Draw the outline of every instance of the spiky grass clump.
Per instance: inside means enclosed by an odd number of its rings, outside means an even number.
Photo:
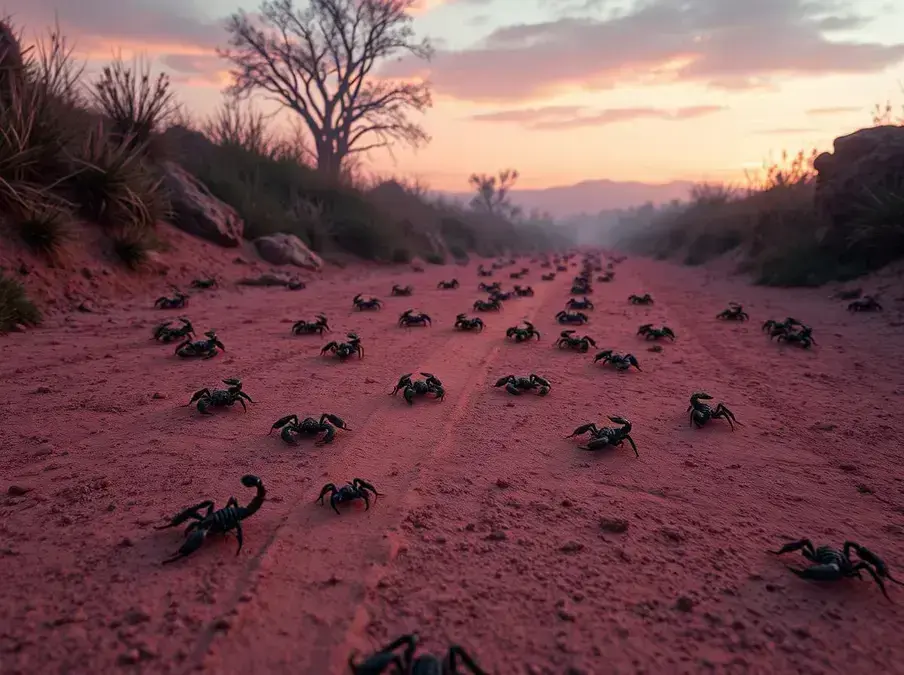
[[[133,271],[141,268],[148,262],[150,251],[154,249],[154,239],[148,231],[132,227],[124,227],[111,231],[109,236],[113,246],[113,251],[117,258]]]
[[[112,120],[113,134],[118,140],[146,153],[152,141],[153,133],[157,131],[178,113],[179,109],[168,75],[161,73],[154,79],[149,63],[138,57],[130,67],[118,55],[111,63],[103,68],[101,75],[93,84],[91,92],[95,105],[108,119]]]
[[[31,326],[39,324],[42,319],[41,313],[37,308],[27,297],[23,286],[16,281],[0,275],[0,332],[8,332],[20,325]]]
[[[63,207],[45,204],[22,214],[14,218],[14,225],[21,239],[32,252],[53,259],[58,259],[64,246],[72,237],[69,228],[70,213]]]
[[[61,174],[63,137],[55,131],[50,104],[39,89],[22,84],[5,91],[0,109],[0,209],[4,212],[29,212],[47,200],[48,189]]]
[[[101,124],[88,134],[80,155],[76,160],[75,170],[68,180],[74,202],[80,203],[82,216],[110,229],[124,227],[140,230],[151,230],[158,220],[165,219],[169,214],[169,207],[162,181],[144,161],[142,146],[135,146],[130,139],[116,140],[105,133]]]

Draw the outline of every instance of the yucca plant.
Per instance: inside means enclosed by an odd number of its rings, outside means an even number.
[[[93,100],[99,111],[112,121],[112,132],[118,139],[146,152],[152,139],[152,135],[178,113],[179,107],[174,95],[168,75],[161,73],[156,78],[152,77],[150,64],[142,59],[136,59],[131,66],[126,65],[121,56],[116,56],[110,64],[104,67],[99,78],[94,82],[91,92]]]
[[[4,103],[0,108],[0,212],[31,212],[45,201],[47,192],[59,167],[57,163],[61,149],[51,127],[40,117],[46,103],[38,90],[30,87],[17,87],[5,92]],[[51,179],[49,186],[47,178]]]
[[[106,228],[131,227],[141,230],[153,228],[157,221],[168,217],[169,207],[161,180],[144,162],[142,145],[136,146],[131,138],[115,139],[106,134],[103,125],[99,124],[87,136],[80,154],[74,161],[74,170],[68,180],[73,200],[79,205],[82,215]]]

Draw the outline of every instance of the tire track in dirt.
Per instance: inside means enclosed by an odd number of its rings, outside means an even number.
[[[760,450],[760,469],[767,471],[775,464],[783,465],[784,471],[774,478],[780,487],[790,488],[797,483],[811,481],[817,474],[827,497],[833,499],[843,496],[862,517],[875,511],[873,505],[863,503],[862,483],[852,480],[852,472],[861,476],[874,470],[876,476],[886,473],[890,465],[904,470],[904,459],[897,451],[882,452],[881,435],[867,429],[864,441],[876,443],[880,456],[864,457],[850,444],[835,438],[834,425],[827,422],[849,415],[858,391],[862,395],[878,384],[868,378],[868,387],[861,386],[864,380],[851,373],[843,392],[837,390],[830,372],[849,370],[851,365],[838,356],[846,351],[829,319],[824,326],[817,327],[819,346],[806,350],[770,341],[761,331],[762,321],[770,317],[778,319],[792,313],[811,324],[807,316],[815,310],[824,317],[831,314],[814,301],[803,315],[798,307],[771,310],[767,315],[760,308],[748,307],[752,319],[744,324],[724,324],[713,319],[702,322],[687,309],[687,302],[675,297],[681,284],[667,287],[657,283],[655,271],[647,270],[655,296],[664,298],[668,316],[678,317],[681,335],[691,336],[722,369],[735,376],[727,386],[768,413],[757,424],[756,429],[744,429],[763,436],[765,451]],[[861,408],[861,419],[873,417],[875,428],[894,431],[887,422],[893,414],[866,405]],[[705,289],[694,294],[695,306],[720,307]],[[820,423],[802,426],[800,420],[808,419],[807,410],[815,408],[825,417]],[[759,370],[739,356],[746,350],[759,354]],[[902,515],[903,493],[897,505],[886,503],[891,517]],[[656,264],[642,260],[641,265],[649,267]]]
[[[284,310],[295,319],[336,303],[334,285],[313,286],[303,294],[288,298],[293,305],[275,313],[266,291],[244,297],[227,296],[203,308],[204,316],[219,317],[229,351],[220,358],[198,363],[174,359],[169,346],[147,345],[135,337],[135,316],[116,314],[106,333],[114,344],[130,343],[127,351],[110,350],[114,357],[99,374],[95,363],[72,367],[38,350],[34,358],[45,363],[47,371],[10,381],[4,412],[18,423],[2,435],[20,450],[3,459],[3,473],[34,488],[33,498],[10,499],[2,508],[9,553],[0,562],[17,594],[6,599],[29,596],[37,601],[16,603],[17,611],[38,606],[19,617],[7,639],[24,646],[42,631],[37,616],[60,617],[74,610],[91,624],[91,644],[110,643],[106,650],[72,648],[81,641],[53,642],[63,652],[46,650],[42,657],[78,673],[113,667],[118,649],[153,649],[153,661],[141,663],[156,673],[178,668],[187,653],[181,645],[201,620],[205,625],[221,614],[224,590],[246,559],[233,557],[229,542],[212,541],[180,568],[158,566],[179,542],[169,533],[154,533],[150,526],[194,498],[213,497],[221,507],[227,495],[236,493],[236,476],[249,471],[264,476],[270,498],[266,509],[256,516],[246,546],[249,553],[278,521],[286,507],[285,495],[297,493],[297,469],[317,471],[324,451],[294,450],[265,435],[272,420],[294,409],[301,413],[337,412],[360,424],[379,406],[387,382],[398,375],[394,366],[364,359],[365,370],[319,357],[322,341],[316,337],[282,338],[275,344],[269,328]],[[245,415],[237,409],[203,419],[182,404],[196,388],[238,374],[256,401]],[[365,336],[365,344],[398,341],[393,301],[383,313],[342,315],[332,321],[336,335],[355,327]],[[136,602],[153,620],[119,638],[103,627],[115,617],[134,612]],[[46,604],[41,590],[62,574],[61,565],[80,572],[68,583],[66,600]],[[29,576],[24,577],[6,564],[30,556],[38,541],[45,542]],[[17,526],[29,510],[43,512],[41,535]],[[413,359],[423,358],[432,345],[402,339],[407,356]],[[388,289],[389,274],[370,283],[374,293]],[[28,393],[34,385],[47,385],[48,393]],[[154,390],[166,393],[163,400],[151,400]],[[36,337],[47,339],[54,333],[36,330]],[[162,617],[152,610],[172,604]],[[35,436],[25,439],[20,430],[29,429]],[[106,338],[97,353],[109,348]]]
[[[350,508],[340,519],[327,508],[312,504],[310,491],[294,503],[276,538],[263,550],[254,574],[248,574],[233,596],[237,598],[255,596],[255,602],[238,603],[237,625],[225,639],[218,639],[215,631],[210,629],[195,651],[195,662],[207,655],[206,666],[218,672],[239,672],[251,667],[265,667],[272,672],[335,672],[347,658],[345,631],[355,632],[366,617],[358,611],[358,603],[384,574],[406,542],[399,534],[399,525],[408,510],[421,501],[419,493],[427,488],[419,477],[440,450],[451,442],[451,431],[467,412],[474,392],[485,385],[489,366],[498,354],[506,326],[536,315],[549,288],[541,285],[534,297],[511,300],[500,314],[482,315],[489,327],[479,334],[451,333],[450,326],[454,312],[429,311],[436,318],[441,318],[446,327],[425,328],[423,337],[433,343],[429,353],[401,372],[432,372],[441,378],[449,394],[442,404],[421,398],[410,408],[398,397],[377,399],[378,411],[338,445],[324,468],[321,482],[349,480],[356,476],[371,480],[386,496],[378,500],[366,517]],[[273,650],[263,657],[252,648],[260,635],[272,635],[275,629],[281,631],[283,650]],[[369,453],[368,437],[393,439],[395,449],[382,444],[379,455]],[[304,570],[305,560],[312,555],[320,558],[315,570]],[[321,578],[324,569],[330,569],[342,581]],[[337,538],[355,545],[336,547]]]
[[[745,400],[746,373],[714,357],[683,320],[683,302],[637,284],[639,277],[629,264],[620,266],[614,284],[597,286],[589,331],[603,347],[636,353],[645,372],[618,374],[573,354],[553,355],[540,350],[506,350],[513,371],[557,375],[561,382],[548,400],[498,398],[487,392],[474,401],[486,422],[481,428],[458,427],[451,460],[429,472],[445,484],[404,523],[410,544],[386,578],[367,595],[366,647],[383,643],[401,633],[418,630],[435,652],[456,641],[471,647],[489,673],[527,672],[557,675],[571,668],[590,673],[677,672],[781,672],[889,669],[895,651],[886,647],[895,629],[883,626],[880,638],[842,620],[837,604],[855,605],[874,627],[888,611],[875,589],[858,584],[826,588],[800,582],[764,552],[782,538],[805,534],[832,541],[845,538],[837,519],[874,530],[876,507],[857,508],[840,516],[832,481],[821,474],[823,462],[789,429],[788,449],[760,431],[768,429],[775,409]],[[641,458],[625,447],[601,454],[581,453],[564,437],[582,421],[602,421],[613,412],[631,418]],[[733,433],[719,420],[700,430],[687,428],[687,397],[697,389],[742,394],[725,397],[745,425]],[[642,350],[635,326],[663,320],[678,331],[679,340],[656,355]],[[628,293],[652,290],[658,305],[648,308],[626,306]],[[892,556],[896,547],[876,528]]]

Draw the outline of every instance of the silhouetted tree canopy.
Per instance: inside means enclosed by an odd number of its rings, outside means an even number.
[[[422,127],[408,119],[411,112],[422,112],[433,104],[427,83],[383,80],[375,76],[375,70],[386,58],[408,54],[429,60],[433,50],[428,40],[416,41],[409,11],[415,0],[308,0],[303,8],[296,8],[294,0],[266,0],[255,17],[239,10],[228,22],[229,46],[219,54],[230,62],[233,83],[228,92],[242,98],[259,91],[299,115],[312,135],[319,170],[332,177],[339,177],[343,161],[352,154],[390,146],[396,140],[416,147],[430,141]]]

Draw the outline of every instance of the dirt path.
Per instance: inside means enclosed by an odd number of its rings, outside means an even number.
[[[629,259],[611,284],[598,284],[588,332],[601,347],[637,354],[644,372],[617,373],[582,355],[552,349],[571,273],[545,284],[531,271],[536,297],[510,301],[483,333],[454,333],[453,317],[477,299],[475,268],[430,268],[426,274],[361,271],[293,293],[272,290],[208,291],[186,311],[198,329],[216,328],[229,351],[212,361],[186,362],[146,338],[164,313],[133,305],[104,314],[71,316],[55,326],[0,341],[3,425],[0,429],[0,485],[28,488],[0,501],[0,673],[344,673],[349,651],[372,649],[404,632],[418,630],[430,649],[461,641],[494,673],[903,672],[900,633],[904,587],[889,586],[894,606],[867,579],[820,587],[796,578],[764,550],[803,535],[833,545],[852,538],[875,548],[904,578],[904,470],[897,414],[904,403],[900,304],[889,301],[885,314],[852,316],[823,292],[756,289],[697,270]],[[237,478],[250,471],[264,478],[269,501],[245,526],[244,550],[236,557],[236,538],[214,538],[188,560],[161,567],[159,563],[181,545],[179,531],[154,531],[164,518],[201,498],[250,500]],[[291,448],[267,433],[274,419],[289,414],[338,413],[352,427],[331,446]],[[613,414],[631,419],[639,452],[584,453],[565,437],[578,425]],[[342,363],[318,356],[325,338],[290,336],[290,321],[324,311],[336,338],[353,329],[362,336],[366,358]],[[340,516],[313,502],[324,482],[368,478],[384,494],[369,511],[349,508]],[[184,405],[193,391],[238,376],[256,403],[203,418]],[[758,328],[765,318],[791,315],[813,324],[819,346],[811,352],[771,345]],[[718,420],[702,431],[687,427],[687,397],[700,389],[727,403],[744,425],[733,433]],[[387,395],[401,373],[433,371],[447,387],[446,401],[417,400],[414,407]],[[532,372],[554,382],[550,397],[512,397],[491,386],[499,376]],[[670,325],[679,337],[656,354],[634,334],[639,323]],[[540,343],[508,344],[501,334],[521,318],[534,320],[542,334]],[[399,311],[416,306],[434,316],[433,328],[404,330],[394,326]],[[729,300],[742,300],[753,321],[726,325],[712,318]],[[387,303],[383,312],[350,312],[350,298],[357,292],[376,294]],[[630,307],[625,298],[635,292],[654,295],[652,307]],[[392,283],[415,285],[413,298],[389,298]],[[463,284],[457,291],[436,291],[437,281],[456,275]]]

